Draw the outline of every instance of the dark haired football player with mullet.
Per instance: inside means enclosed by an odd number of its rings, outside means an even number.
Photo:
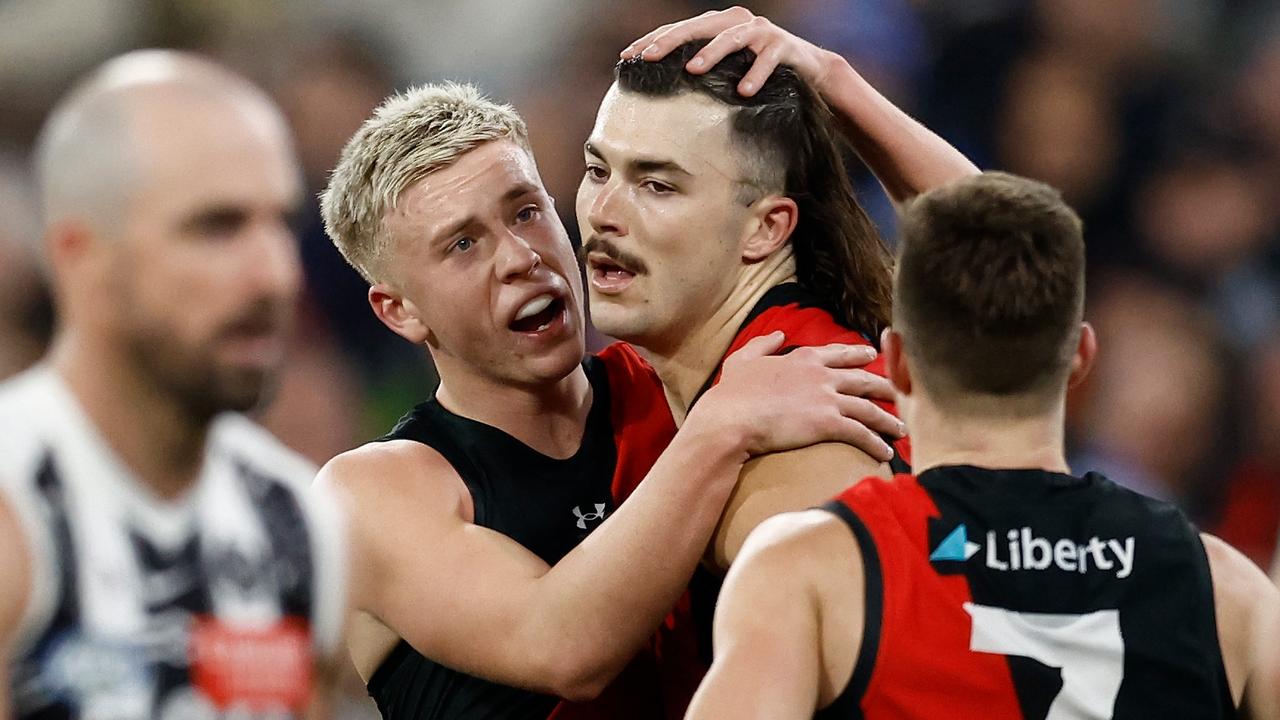
[[[668,436],[718,379],[722,358],[755,337],[782,329],[791,348],[836,342],[872,344],[890,317],[891,257],[850,186],[848,158],[856,151],[896,202],[978,170],[962,154],[883,97],[840,56],[817,47],[740,7],[659,27],[627,48],[585,146],[585,169],[576,201],[595,327],[627,343],[610,348],[616,359],[650,371],[648,387],[633,386],[632,397],[669,410]],[[756,458],[748,464],[719,524],[707,560],[656,641],[673,714],[681,714],[710,660],[710,623],[721,572],[732,562],[747,534],[762,520],[779,512],[804,509],[828,499],[858,477],[892,472],[885,459],[838,442]],[[905,470],[910,447],[897,441],[896,468]]]

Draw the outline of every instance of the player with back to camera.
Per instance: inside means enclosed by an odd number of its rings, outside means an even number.
[[[323,680],[341,647],[346,569],[340,520],[332,503],[305,488],[315,470],[239,413],[259,404],[280,369],[301,269],[286,218],[299,199],[298,171],[284,117],[263,92],[228,70],[195,56],[165,51],[139,51],[113,59],[94,71],[58,103],[41,132],[35,156],[44,217],[45,248],[56,298],[58,329],[49,358],[0,386],[0,647],[0,715],[19,718],[299,718],[323,712]]]
[[[1096,351],[1094,332],[1082,319],[1085,279],[1081,222],[1051,187],[1009,175],[992,173],[949,184],[915,199],[904,211],[894,294],[895,320],[883,339],[883,354],[904,417],[912,428],[915,475],[865,479],[822,508],[779,516],[753,533],[727,578],[715,621],[716,660],[689,710],[692,718],[833,718],[1233,718],[1246,693],[1274,694],[1255,658],[1254,633],[1280,610],[1276,588],[1245,557],[1215,537],[1199,533],[1175,507],[1119,487],[1097,473],[1073,475],[1064,458],[1064,417],[1066,388],[1086,375]]]

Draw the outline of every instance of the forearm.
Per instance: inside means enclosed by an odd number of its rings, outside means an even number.
[[[828,68],[820,89],[825,100],[840,121],[842,131],[861,158],[876,176],[894,203],[902,203],[921,193],[956,179],[978,173],[979,169],[957,149],[896,106],[876,90],[841,56],[831,52],[826,61]]]
[[[530,617],[537,619],[537,632],[555,649],[560,661],[573,665],[570,680],[594,686],[608,681],[622,669],[682,594],[703,552],[739,472],[745,455],[730,437],[697,432],[686,424],[637,489],[606,523],[541,578]]]

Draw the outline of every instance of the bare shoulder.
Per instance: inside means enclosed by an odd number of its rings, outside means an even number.
[[[1249,679],[1254,672],[1258,656],[1256,645],[1259,629],[1280,610],[1280,593],[1260,568],[1232,546],[1210,534],[1202,533],[1201,538],[1210,564],[1220,645],[1233,698],[1239,703]]]
[[[1208,533],[1201,533],[1201,538],[1209,561],[1216,601],[1225,610],[1250,612],[1276,597],[1278,591],[1261,569],[1239,551],[1224,541]]]
[[[357,503],[403,500],[410,498],[425,500],[441,500],[465,492],[465,486],[456,470],[439,452],[421,443],[407,440],[394,440],[382,442],[373,442],[337,455],[321,468],[316,478],[317,484],[331,488]]]
[[[824,510],[812,509],[779,514],[764,520],[748,537],[734,566],[750,565],[772,571],[789,578],[820,577],[835,558],[848,558],[850,553],[860,553],[857,544],[851,532],[841,519]]]
[[[395,440],[367,444],[336,456],[323,466],[316,478],[318,488],[336,497],[345,505],[357,554],[364,555],[362,561],[377,561],[364,554],[371,553],[380,556],[404,543],[423,542],[431,532],[473,520],[473,508],[471,496],[457,471],[434,449],[413,441]]]

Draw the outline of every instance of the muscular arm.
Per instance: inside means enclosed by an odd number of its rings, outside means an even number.
[[[955,148],[892,103],[867,82],[842,56],[819,48],[743,8],[737,7],[721,11],[712,11],[690,19],[660,27],[631,44],[621,54],[625,58],[640,52],[645,60],[656,61],[684,43],[698,38],[711,40],[685,67],[691,73],[705,72],[729,54],[748,47],[756,53],[757,61],[738,86],[740,94],[753,96],[780,63],[792,67],[817,89],[839,120],[844,134],[895,203],[901,203],[923,192],[959,178],[978,173],[979,169]]]
[[[1275,664],[1280,655],[1275,652],[1277,620],[1280,615],[1280,592],[1257,567],[1242,554],[1215,536],[1202,534],[1202,540],[1209,560],[1213,584],[1219,640],[1233,700],[1245,711],[1244,716],[1252,718],[1280,718],[1280,667]]]
[[[773,516],[785,512],[805,510],[827,501],[857,481],[872,475],[888,477],[892,474],[887,465],[848,445],[836,443],[825,443],[806,448],[754,458],[745,465],[716,530],[711,549],[711,564],[722,571],[730,567],[748,536],[760,523]]]
[[[433,450],[413,442],[387,442],[341,455],[320,472],[322,481],[343,487],[353,500],[352,536],[360,562],[368,567],[369,581],[355,588],[355,606],[387,626],[423,654],[456,669],[505,683],[576,699],[592,697],[623,668],[683,591],[748,454],[831,439],[849,441],[870,431],[846,417],[862,402],[843,394],[838,367],[865,363],[865,351],[857,347],[809,348],[785,357],[759,357],[750,366],[726,361],[724,381],[706,396],[634,494],[580,545],[551,567],[510,538],[471,523],[470,497],[455,470]]]
[[[507,536],[470,523],[469,495],[454,469],[429,447],[402,441],[353,451],[330,462],[321,477],[348,489],[354,499],[353,540],[369,567],[369,582],[356,589],[355,606],[379,619],[426,656],[463,672],[572,699],[591,698],[626,664],[675,601],[690,576],[742,460],[735,443],[691,433],[675,441],[637,490],[618,511],[552,568]]]
[[[841,56],[826,52],[829,69],[819,90],[839,119],[844,133],[861,158],[876,176],[893,203],[900,204],[924,192],[960,178],[979,173],[979,169],[966,157],[942,138],[897,107],[874,88]]]
[[[26,551],[26,540],[11,508],[0,491],[0,548],[5,548],[4,552],[0,552],[0,720],[7,720],[11,715],[11,700],[9,696],[10,676],[10,651],[25,607],[31,581],[28,555]]]
[[[838,697],[851,677],[861,639],[863,615],[861,557],[850,533],[840,522],[822,510],[782,515],[765,523],[747,540],[740,559],[729,572],[717,606],[714,629],[715,660],[691,704],[687,717],[696,720],[716,718],[808,718]]]

